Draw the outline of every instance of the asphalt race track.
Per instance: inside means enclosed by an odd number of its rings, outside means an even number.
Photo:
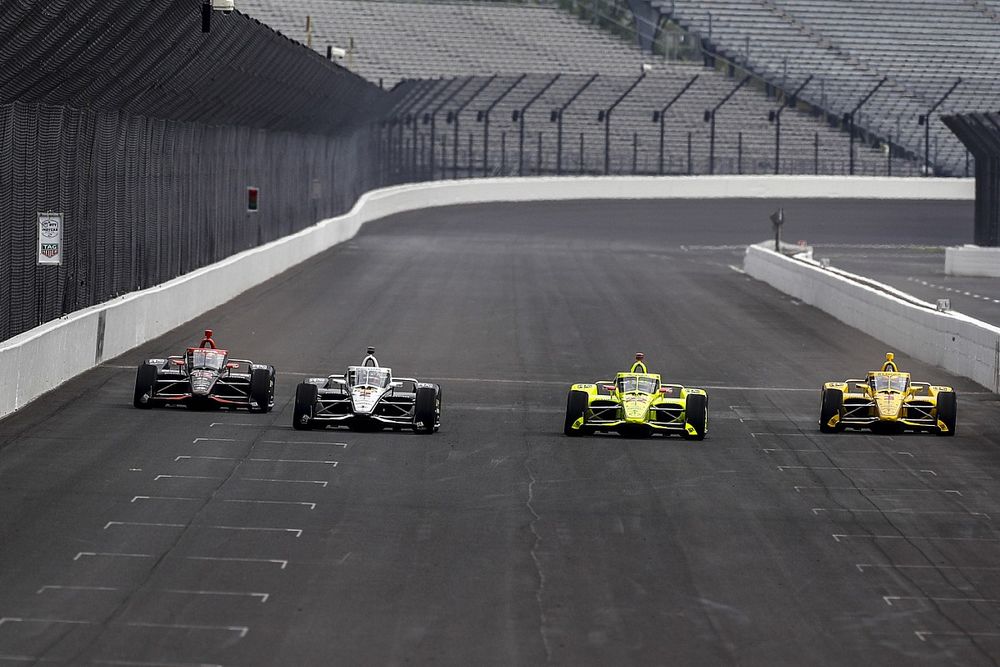
[[[116,361],[81,376],[0,424],[0,664],[233,665],[718,665],[996,665],[1000,660],[1000,426],[997,398],[974,384],[899,355],[916,379],[954,384],[961,393],[958,436],[818,434],[819,387],[824,380],[854,377],[879,364],[886,346],[740,273],[742,245],[769,237],[772,202],[590,202],[440,209],[372,223],[357,238]],[[441,382],[444,401],[443,427],[436,435],[291,430],[291,397],[302,376],[338,372],[361,359],[367,344],[397,373]],[[675,439],[565,438],[561,431],[568,384],[607,377],[627,365],[637,349],[668,379],[709,390],[711,431],[703,443]],[[143,357],[179,353],[207,327],[237,356],[275,364],[279,375],[277,406],[268,415],[130,407],[134,368]],[[794,236],[818,243],[948,245],[970,240],[972,204],[802,202],[785,204]]]

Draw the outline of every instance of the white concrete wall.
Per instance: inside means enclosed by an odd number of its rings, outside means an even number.
[[[402,212],[438,206],[476,203],[590,199],[841,198],[974,200],[974,182],[970,179],[921,179],[803,176],[696,176],[692,177],[581,177],[510,179],[478,179],[406,185],[366,193],[348,214],[323,221],[291,236],[239,254],[166,283],[77,312],[0,343],[0,417],[7,415],[72,377],[160,335],[229,300],[248,289],[337,244],[353,237],[365,222]],[[98,341],[102,316],[105,320],[103,341]],[[100,342],[104,352],[97,353]]]
[[[946,248],[945,265],[945,275],[988,277],[1000,277],[1000,247],[983,247],[971,245]]]
[[[889,346],[921,360],[969,378],[995,392],[1000,390],[1000,329],[962,314],[937,312],[933,304],[925,303],[871,280],[857,281],[849,273],[824,269],[816,263],[801,257],[787,257],[760,244],[748,247],[744,262],[744,269],[748,275],[768,283],[779,290],[832,315],[843,322],[884,342]]]

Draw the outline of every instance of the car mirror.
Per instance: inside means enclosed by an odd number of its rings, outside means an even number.
[[[186,361],[182,359],[173,359],[172,362],[175,365],[181,366],[185,365]]]
[[[239,368],[240,364],[237,362],[229,362],[226,364],[226,368],[230,369],[234,369]]]
[[[662,394],[666,394],[668,393],[668,389],[664,387],[662,387],[659,389],[659,393]]]
[[[394,388],[398,388],[403,386],[402,382],[393,381],[390,383],[390,387]]]

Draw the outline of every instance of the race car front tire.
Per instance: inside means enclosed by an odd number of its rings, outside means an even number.
[[[152,400],[153,389],[155,385],[158,374],[158,370],[156,366],[147,363],[143,363],[138,367],[136,376],[133,405],[137,408],[142,409],[148,409],[153,407]],[[143,397],[146,397],[147,401],[142,401]]]
[[[843,391],[839,389],[832,389],[824,388],[822,392],[821,411],[819,426],[819,430],[823,433],[834,433],[842,430],[843,426],[839,423],[835,426],[829,426],[829,421],[836,415],[840,414],[843,404]]]
[[[585,413],[589,403],[589,398],[587,392],[576,390],[571,390],[568,395],[565,421],[564,428],[564,434],[571,437],[576,437],[584,435],[585,433],[583,428],[577,429],[572,428],[573,424],[579,419],[585,416]]]
[[[312,417],[318,395],[318,387],[310,383],[300,383],[296,389],[294,406],[293,411],[293,429],[298,430],[311,430],[313,427]]]
[[[685,431],[685,438],[691,440],[704,440],[707,431],[708,411],[708,399],[706,395],[702,394],[692,394],[687,397],[685,409],[685,419],[686,425],[692,426],[695,430],[697,434],[691,434]]]
[[[434,387],[428,387],[422,386],[417,388],[414,409],[414,417],[413,430],[419,434],[434,434],[436,425],[438,412],[439,391]]]
[[[940,392],[937,397],[937,419],[945,424],[947,431],[938,430],[937,434],[941,436],[954,436],[957,424],[957,397],[955,392]]]
[[[254,368],[251,373],[249,388],[249,398],[251,403],[248,409],[252,412],[268,412],[271,407],[272,377],[272,373],[269,369],[263,368]]]

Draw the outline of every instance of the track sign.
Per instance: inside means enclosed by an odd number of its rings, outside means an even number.
[[[259,188],[255,187],[247,187],[247,212],[257,212],[259,208]]]
[[[38,231],[37,264],[42,265],[61,265],[63,249],[62,239],[63,229],[63,213],[41,212],[37,215]]]

